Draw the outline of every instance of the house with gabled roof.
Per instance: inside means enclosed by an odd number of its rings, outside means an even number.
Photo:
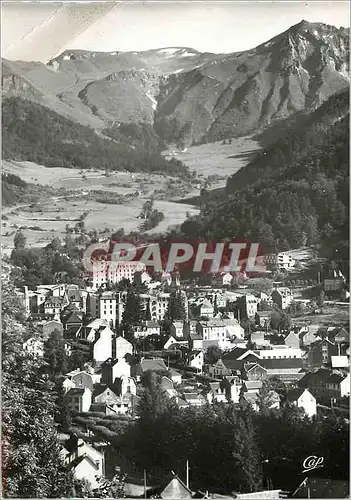
[[[60,314],[65,306],[63,298],[56,296],[49,296],[44,303],[44,313],[47,314],[54,314],[52,315]]]
[[[317,414],[317,404],[316,399],[313,395],[308,389],[300,388],[295,388],[297,389],[290,390],[287,395],[287,399],[288,403],[303,409],[308,417],[312,418],[311,417]]]
[[[319,368],[323,366],[331,364],[331,357],[338,355],[338,348],[336,344],[332,342],[327,338],[325,338],[310,345],[308,353],[308,361],[310,368]]]
[[[115,333],[108,327],[101,327],[99,330],[95,331],[95,337],[92,348],[93,352],[93,360],[97,362],[102,362],[112,357],[112,339]]]
[[[242,373],[242,377],[243,379],[251,381],[256,380],[262,380],[266,378],[267,378],[267,370],[260,364],[256,362],[252,362],[250,363],[244,363]]]
[[[137,381],[140,381],[141,376],[148,371],[161,372],[169,372],[165,362],[162,358],[156,358],[148,359],[144,358],[136,365],[132,366],[132,374],[136,377]]]
[[[202,372],[204,364],[204,352],[201,350],[195,350],[190,353],[188,363],[191,368],[194,368],[198,371]]]
[[[107,320],[101,318],[97,318],[92,321],[85,327],[86,333],[85,337],[87,341],[92,342],[95,340],[95,333],[100,329],[103,327],[109,327],[109,324]]]
[[[104,453],[83,440],[84,439],[71,437],[65,444],[62,455],[64,457],[64,461],[68,468],[73,471],[75,479],[87,481],[92,489],[99,487],[97,478],[104,476],[105,472],[105,462]]]
[[[194,392],[189,392],[187,393],[183,393],[182,397],[177,398],[177,403],[179,408],[183,408],[191,406],[196,407],[204,406],[206,404],[206,400],[204,396],[201,394]]]
[[[132,343],[128,341],[128,340],[121,336],[117,336],[114,340],[114,353],[113,353],[115,358],[124,358],[126,354],[133,354],[133,347]]]
[[[131,367],[125,358],[114,358],[110,357],[103,362],[100,367],[101,375],[101,382],[105,384],[113,384],[116,379],[122,377],[131,377]]]
[[[227,402],[227,399],[226,390],[222,383],[218,382],[210,382],[209,384],[209,388],[206,394],[207,401],[211,404],[214,402]]]
[[[271,296],[273,302],[277,304],[279,308],[283,310],[287,308],[291,303],[293,300],[293,295],[291,291],[288,287],[277,287],[276,289],[272,291]]]
[[[82,326],[83,322],[83,312],[77,310],[75,307],[69,310],[66,309],[63,314],[62,320],[66,331],[76,331]]]
[[[67,391],[64,397],[66,403],[73,411],[80,412],[88,412],[90,408],[92,401],[92,391],[87,387],[85,388],[72,388]]]
[[[192,499],[192,492],[181,480],[177,475],[175,475],[168,484],[163,490],[160,495],[161,499],[173,500]]]
[[[214,308],[212,304],[209,299],[205,298],[201,305],[199,307],[199,316],[201,317],[205,317],[209,319],[213,318],[214,312]]]
[[[184,325],[183,321],[173,321],[170,328],[170,334],[175,338],[183,338],[184,336]]]
[[[349,345],[350,343],[350,336],[349,332],[346,331],[345,328],[336,328],[335,327],[329,336],[336,344],[344,344]]]
[[[268,328],[270,324],[271,319],[272,311],[258,310],[257,311],[255,315],[255,319],[256,325],[258,325],[260,327]]]
[[[285,346],[290,347],[288,348],[299,349],[300,347],[300,340],[298,335],[293,332],[290,332],[287,336],[284,341]]]
[[[224,363],[222,359],[219,359],[215,364],[209,367],[209,373],[212,377],[217,378],[221,378],[225,376],[233,374],[232,373],[232,369],[231,369]]]
[[[76,388],[88,388],[92,391],[93,391],[94,383],[93,375],[85,371],[80,371],[77,373],[72,375],[70,378]]]
[[[299,330],[298,335],[300,339],[300,344],[305,347],[317,341],[322,339],[318,336],[318,332],[320,328],[320,325],[316,324],[312,325],[308,325],[303,327]]]
[[[234,403],[239,403],[240,393],[241,395],[242,382],[240,378],[236,376],[228,376],[223,378],[222,382],[222,386],[224,389],[226,393],[226,397],[228,401],[232,401]]]

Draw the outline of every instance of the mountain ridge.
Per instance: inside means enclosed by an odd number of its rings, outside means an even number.
[[[225,54],[203,53],[188,47],[168,47],[139,51],[122,52],[118,51],[105,52],[78,50],[66,50],[45,64],[3,60],[2,88],[4,97],[19,96],[47,106],[67,118],[101,131],[118,123],[150,123],[164,141],[182,146],[256,133],[299,112],[316,108],[334,93],[348,86],[349,78],[349,30],[321,23],[310,23],[303,20],[284,32],[249,50]]]

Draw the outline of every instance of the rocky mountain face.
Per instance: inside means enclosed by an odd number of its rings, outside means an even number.
[[[2,87],[4,96],[18,95],[40,103],[73,120],[99,130],[121,123],[150,123],[164,141],[187,145],[196,142],[211,141],[226,137],[240,136],[255,132],[304,110],[313,110],[333,94],[348,86],[349,56],[349,30],[322,24],[302,22],[252,50],[229,54],[202,53],[190,48],[178,47],[138,52],[118,52],[104,53],[73,50],[65,52],[46,65],[38,62],[3,61]]]

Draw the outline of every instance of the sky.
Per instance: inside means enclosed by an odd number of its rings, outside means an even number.
[[[253,0],[247,1],[190,1],[184,2],[166,1],[160,2],[152,1],[136,2],[128,0],[119,2],[18,2],[14,1],[2,2],[2,56],[11,59],[34,60],[46,62],[66,49],[82,49],[96,51],[137,51],[163,47],[184,46],[203,51],[226,53],[250,49],[266,41],[304,19],[311,22],[321,22],[338,26],[350,27],[350,9],[348,1],[273,1],[257,2]]]

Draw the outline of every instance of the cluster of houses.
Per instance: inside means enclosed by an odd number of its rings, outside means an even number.
[[[132,418],[136,416],[143,375],[150,371],[158,373],[162,390],[181,408],[196,407],[219,402],[249,405],[256,411],[260,411],[260,403],[265,382],[273,378],[283,382],[288,389],[286,402],[273,388],[265,395],[270,409],[278,409],[285,403],[302,408],[308,417],[316,416],[318,404],[339,404],[350,393],[349,354],[349,333],[343,328],[322,328],[316,324],[293,329],[277,339],[270,329],[270,311],[260,310],[260,303],[276,304],[283,311],[293,302],[293,295],[287,287],[276,287],[271,294],[259,293],[233,292],[223,288],[205,287],[189,290],[180,287],[178,279],[164,273],[157,284],[149,279],[146,270],[131,263],[108,276],[99,268],[93,276],[93,286],[84,289],[70,284],[40,285],[34,291],[24,290],[24,300],[27,314],[38,327],[40,334],[25,340],[23,347],[37,356],[44,356],[44,342],[51,338],[61,339],[69,356],[78,351],[84,356],[84,366],[66,373],[63,382],[64,399],[68,408],[77,413],[98,412],[107,415],[123,415]],[[102,290],[103,286],[110,281],[117,283],[124,278],[147,284],[147,293],[140,294],[141,303],[148,308],[150,319],[132,326],[134,340],[130,341],[115,332],[121,322],[126,300],[126,292],[117,290]],[[94,488],[96,477],[105,475],[104,453],[84,441],[71,439],[62,452],[65,462],[71,466],[77,478],[88,478]],[[165,290],[164,283],[180,290],[186,313],[185,319],[172,322],[166,336],[162,328],[171,292]],[[158,352],[136,352],[136,343],[146,339],[158,341]],[[258,331],[246,333],[240,323],[241,318],[255,319]],[[218,360],[208,363],[208,351],[213,348]],[[225,306],[235,302],[235,313]],[[220,279],[224,285],[229,278],[222,275]]]

